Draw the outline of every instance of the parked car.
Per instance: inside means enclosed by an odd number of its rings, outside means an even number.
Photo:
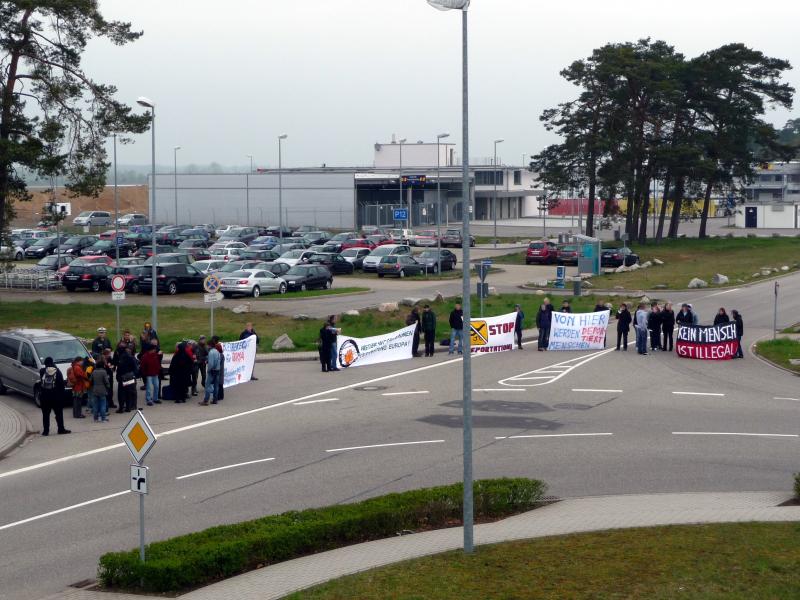
[[[121,226],[146,225],[148,221],[148,219],[146,215],[138,213],[129,213],[123,215],[118,219],[117,224]]]
[[[99,240],[92,245],[83,249],[80,255],[85,256],[100,255],[104,254],[112,257],[116,257],[117,251],[117,246],[113,240]],[[132,245],[125,243],[118,247],[120,257],[129,257],[135,250]]]
[[[37,329],[21,328],[0,332],[0,394],[4,394],[9,388],[33,399],[36,405],[40,407],[40,371],[44,366],[44,358],[51,357],[64,378],[66,387],[63,401],[67,402],[71,397],[71,389],[66,376],[66,372],[75,357],[88,358],[88,352],[82,343],[75,337],[67,333],[48,329]]]
[[[368,248],[350,248],[342,251],[340,254],[346,261],[352,263],[355,269],[362,269],[364,259],[372,251]]]
[[[367,240],[371,242],[376,246],[389,245],[396,245],[396,241],[387,235],[381,234],[367,236]]]
[[[317,228],[313,226],[308,225],[304,225],[299,227],[292,232],[292,237],[302,237],[306,234],[317,230]]]
[[[265,249],[269,250],[280,243],[280,239],[274,236],[268,235],[261,235],[256,238],[250,242],[249,247],[259,247],[259,249]]]
[[[557,259],[558,264],[567,265],[577,265],[579,258],[579,249],[578,245],[570,244],[558,246]]]
[[[190,265],[194,262],[194,258],[190,254],[170,252],[171,253],[158,254],[155,258],[157,259],[156,264],[162,264],[177,263]],[[144,265],[153,265],[154,256],[150,256],[145,260]]]
[[[369,250],[373,250],[376,246],[373,242],[365,238],[351,238],[342,243],[342,252],[354,248],[365,248]]]
[[[78,216],[73,219],[73,225],[80,226],[107,226],[112,224],[112,218],[110,212],[95,210],[93,211],[82,211]]]
[[[201,254],[205,258],[210,255],[207,241],[204,239],[193,238],[195,239],[185,239],[178,245],[177,249],[193,255],[197,260]]]
[[[212,249],[209,249],[210,255],[210,259],[215,260],[220,260],[227,261],[238,260],[240,253],[245,249],[236,247],[231,247],[223,249],[214,250],[212,246]]]
[[[615,268],[623,265],[630,266],[639,262],[639,256],[626,246],[621,248],[606,248],[601,251],[601,266],[606,267]]]
[[[221,274],[231,273],[236,271],[245,270],[256,268],[261,268],[261,265],[266,264],[262,261],[256,260],[237,260],[225,263],[224,265],[215,272]]]
[[[443,235],[441,241],[441,247],[463,247],[463,242],[462,231],[459,229],[447,229]],[[475,247],[475,238],[471,234],[469,243],[470,247]]]
[[[145,225],[132,225],[128,227],[128,233],[141,233],[152,234],[153,230],[159,231],[158,230],[162,225],[154,224],[149,224]]]
[[[239,255],[242,260],[258,260],[266,262],[273,261],[279,258],[281,256],[276,252],[271,250],[259,249],[255,249],[251,246],[242,250]]]
[[[220,242],[230,241],[241,242],[245,244],[248,244],[259,236],[258,229],[251,227],[237,227],[228,230],[218,238]]]
[[[409,229],[397,228],[393,228],[386,230],[385,235],[391,239],[392,243],[409,245],[413,239],[414,235],[413,231]]]
[[[171,263],[156,265],[156,287],[157,293],[162,292],[172,295],[182,292],[200,292],[203,288],[203,282],[206,276],[189,264],[181,264]],[[152,268],[144,268],[143,273],[139,280],[139,288],[142,293],[150,293],[152,289]],[[189,255],[177,255],[185,257]]]
[[[263,293],[275,293],[284,294],[287,290],[287,283],[281,278],[266,270],[249,269],[247,270],[241,270],[226,274],[222,280],[222,284],[220,288],[223,295],[227,298],[237,295],[249,295],[255,298],[259,297]]]
[[[29,233],[26,233],[19,237],[17,244],[25,250],[35,244],[38,240],[49,238],[55,236],[52,232],[45,230],[36,230]]]
[[[259,269],[269,270],[269,271],[278,277],[283,277],[291,268],[288,264],[275,262],[271,262],[269,263],[260,263],[255,266]]]
[[[60,244],[67,240],[63,237],[60,238],[53,236],[50,237],[38,239],[34,244],[25,249],[25,258],[34,259],[43,257],[54,253]]]
[[[95,255],[91,256],[87,256],[77,257],[69,264],[77,266],[80,265],[101,264],[109,266],[113,264],[114,262],[112,258],[106,255]]]
[[[228,249],[244,249],[248,247],[245,243],[236,241],[219,241],[209,246],[209,251],[212,255],[220,251]]]
[[[437,250],[433,249],[431,250],[426,250],[414,257],[419,263],[423,265],[424,269],[428,272],[438,273],[439,265],[441,265],[442,271],[454,269],[457,263],[457,257],[453,252],[447,249],[442,249],[438,251],[440,257],[437,262]]]
[[[74,257],[70,255],[63,255],[59,256],[55,255],[49,255],[39,260],[39,262],[31,268],[34,271],[57,271],[59,268],[67,266],[74,260]]]
[[[216,236],[216,227],[212,224],[198,224],[193,227],[197,229],[203,229],[207,233],[209,238]]]
[[[217,271],[227,264],[224,261],[209,259],[207,260],[200,260],[193,263],[193,266],[201,272],[207,275],[213,272]]]
[[[314,231],[305,233],[300,237],[304,240],[311,245],[318,244],[323,244],[329,240],[331,236],[329,232],[323,231]]]
[[[379,227],[374,225],[364,225],[361,227],[361,231],[363,235],[373,235],[371,234],[379,233],[380,231]]]
[[[436,247],[438,242],[437,233],[435,230],[422,230],[413,235],[410,241],[411,245],[422,247]]]
[[[377,272],[377,267],[382,258],[386,256],[411,255],[410,247],[406,245],[384,245],[376,248],[363,260],[362,269],[365,272]]]
[[[150,244],[152,241],[152,234],[144,232],[130,232],[130,231],[124,234],[125,240],[135,246],[137,249],[144,245]]]
[[[117,231],[113,229],[107,230],[97,235],[100,240],[113,240],[116,236]],[[123,236],[128,232],[124,229],[119,229],[119,234]]]
[[[318,252],[313,254],[308,259],[306,263],[324,266],[335,275],[342,274],[352,274],[355,269],[353,264],[345,260],[341,255],[333,253],[326,253]]]
[[[278,226],[268,226],[265,231],[265,235],[274,236],[280,238],[291,238],[293,233],[291,229],[285,226],[282,229],[282,236],[281,233],[281,228]]]
[[[178,225],[163,225],[157,228],[155,232],[159,233],[179,232],[191,227],[190,225],[176,224]]]
[[[218,227],[215,231],[216,237],[220,237],[228,231],[235,228],[239,227],[239,225],[226,225],[228,226],[224,226]]]
[[[98,238],[95,236],[73,236],[64,241],[59,248],[58,253],[71,254],[75,256],[80,255],[81,251],[97,242]]]
[[[304,250],[308,249],[306,245],[301,243],[295,242],[289,243],[284,243],[274,247],[272,251],[282,255],[289,251],[296,250]]]
[[[140,257],[148,258],[153,255],[153,249],[152,245],[144,245],[139,247],[135,254]],[[160,245],[156,244],[156,252],[158,255],[170,253],[174,253],[174,248],[171,246]]]
[[[132,293],[140,293],[139,280],[144,274],[144,272],[148,267],[141,265],[112,266],[112,275],[121,275],[125,277],[126,284],[125,291],[128,291]]]
[[[156,236],[156,240],[157,244],[169,246],[176,247],[185,239],[179,231],[172,230],[172,231],[157,232]]]
[[[282,262],[292,266],[305,262],[308,258],[314,254],[314,252],[310,250],[298,250],[289,251],[281,255],[275,262]]]
[[[335,242],[342,243],[349,239],[359,237],[358,232],[342,232],[335,235],[330,238],[329,242]]]
[[[532,264],[549,264],[556,263],[558,258],[558,248],[557,244],[546,240],[540,241],[533,241],[529,243],[526,253],[525,263],[529,265]]]
[[[210,235],[206,229],[197,227],[193,227],[180,231],[180,236],[185,240],[199,238],[207,241],[210,237]]]
[[[289,290],[298,290],[303,291],[316,288],[324,289],[331,288],[333,281],[333,275],[326,267],[314,265],[295,265],[289,269],[283,277]]]
[[[117,261],[115,261],[116,266],[132,266],[141,265],[144,263],[145,259],[141,257],[137,257],[133,256],[134,257],[121,258]]]
[[[386,276],[395,276],[401,278],[411,275],[416,275],[424,272],[424,267],[411,256],[407,255],[387,255],[382,257],[377,266],[378,277],[382,278]]]
[[[112,273],[112,268],[104,264],[80,264],[76,265],[74,260],[68,267],[62,278],[62,284],[68,292],[72,292],[78,289],[89,289],[94,292],[98,292],[108,287],[108,282],[109,278]]]

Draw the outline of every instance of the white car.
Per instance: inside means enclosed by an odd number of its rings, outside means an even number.
[[[214,254],[220,251],[233,248],[245,249],[248,246],[242,242],[232,241],[225,241],[221,242],[217,242],[213,244],[209,247],[209,253]]]
[[[421,230],[416,233],[411,240],[411,245],[422,247],[437,247],[437,235],[435,230]]]
[[[250,295],[255,298],[259,297],[263,293],[274,293],[285,294],[287,290],[287,285],[285,279],[275,276],[272,272],[265,270],[250,269],[226,273],[222,280],[222,284],[220,290],[226,298],[235,295]]]
[[[313,255],[316,252],[312,250],[305,250],[295,249],[284,253],[279,258],[274,261],[277,262],[286,264],[290,266],[294,266],[305,261]]]
[[[245,248],[233,247],[222,249],[210,250],[210,260],[215,261],[230,261],[239,259],[239,255]]]
[[[369,255],[363,260],[362,267],[362,271],[366,272],[370,271],[377,272],[377,266],[378,264],[384,256],[390,256],[411,255],[410,247],[406,245],[402,245],[386,244],[378,247],[371,251]]]
[[[9,259],[17,261],[23,260],[24,256],[24,251],[22,247],[15,245],[12,250],[10,247],[4,245],[0,247],[0,259]]]
[[[216,237],[220,237],[229,230],[232,229],[240,227],[239,225],[229,225],[225,226],[221,226],[215,230]]]
[[[205,274],[209,274],[222,268],[227,263],[223,260],[202,260],[200,261],[196,261],[193,265],[196,269]]]

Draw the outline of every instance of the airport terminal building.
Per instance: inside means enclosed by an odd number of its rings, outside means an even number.
[[[279,203],[283,208],[283,222],[291,227],[310,224],[320,228],[354,229],[366,225],[403,225],[394,220],[394,209],[408,209],[410,227],[416,228],[461,221],[463,212],[461,167],[452,144],[421,143],[403,144],[375,144],[374,164],[369,167],[333,167],[262,169],[252,173],[228,174],[156,174],[156,221],[175,222],[177,204],[178,222],[197,223],[277,224]],[[497,219],[510,219],[539,215],[537,197],[543,193],[535,182],[535,175],[523,166],[490,165],[470,166],[470,196],[475,220],[492,220],[492,205],[496,197]]]

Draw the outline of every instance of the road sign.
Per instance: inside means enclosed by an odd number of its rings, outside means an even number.
[[[141,494],[148,494],[148,485],[149,467],[133,464],[130,467],[131,482],[130,485],[131,492]]]
[[[116,237],[116,245],[118,246],[122,246],[125,244],[125,240],[124,236],[120,235]]]
[[[424,175],[403,175],[401,178],[402,184],[411,186],[418,185],[424,185],[427,181],[427,176],[423,174]]]
[[[408,209],[394,209],[393,214],[393,219],[397,221],[401,221],[408,220]]]
[[[223,298],[223,294],[218,292],[216,293],[210,293],[204,295],[204,303],[213,303],[221,301]]]
[[[210,274],[204,279],[203,286],[206,292],[213,294],[217,292],[221,286],[221,282],[220,278],[213,274]]]
[[[111,293],[112,301],[118,302],[123,301],[126,299],[126,293],[125,291],[121,291],[119,292],[115,291]]]
[[[479,263],[476,263],[475,268],[478,275],[482,282],[485,281],[486,277],[487,277],[492,265],[491,261],[483,261]]]
[[[126,281],[124,275],[113,275],[110,282],[112,292],[123,292],[126,286]]]
[[[141,410],[137,410],[123,430],[121,434],[124,442],[128,448],[135,461],[140,465],[148,453],[156,443],[156,438],[155,434],[147,422]],[[136,385],[134,379],[132,385]]]

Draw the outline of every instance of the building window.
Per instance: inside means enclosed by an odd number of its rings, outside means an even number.
[[[783,180],[783,175],[775,175],[774,177],[774,181],[778,182],[782,182]]]
[[[521,185],[521,171],[519,170],[515,170],[514,173],[514,185],[517,186]]]
[[[491,186],[495,185],[495,177],[499,187],[503,185],[503,171],[477,171],[475,175],[475,185],[484,186]]]
[[[800,174],[794,174],[788,176],[790,182],[799,183],[800,183]]]

